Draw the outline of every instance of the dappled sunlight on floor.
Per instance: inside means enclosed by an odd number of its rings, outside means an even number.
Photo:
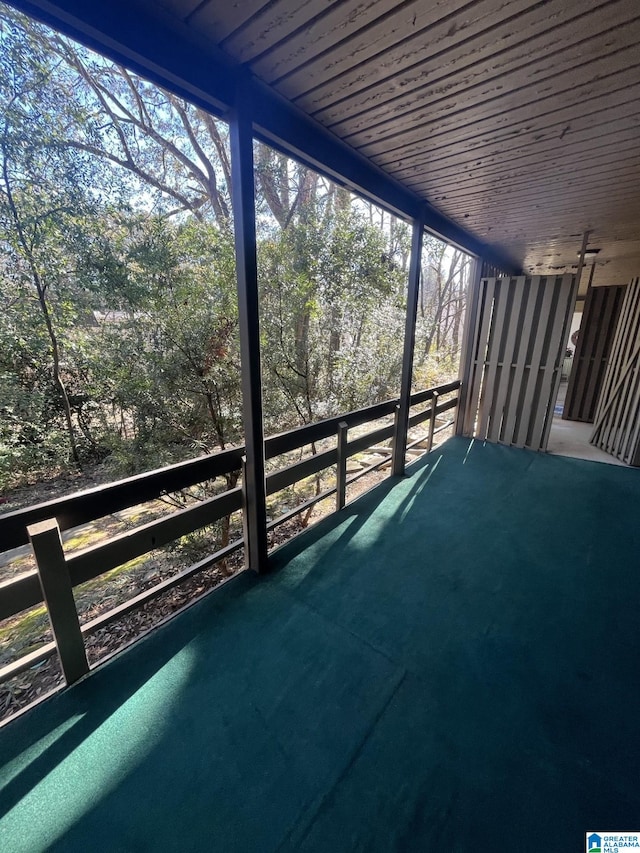
[[[3,729],[0,758],[12,775],[0,798],[8,813],[0,825],[11,850],[111,853],[115,850],[334,851],[425,851],[436,831],[439,846],[447,850],[489,849],[493,839],[518,832],[518,851],[535,853],[541,832],[571,850],[590,823],[627,826],[640,811],[637,786],[639,758],[628,746],[635,742],[640,691],[635,653],[640,637],[635,611],[640,589],[636,565],[640,539],[636,516],[640,493],[639,472],[454,438],[409,468],[407,478],[389,480],[272,554],[273,571],[262,578],[244,573],[76,686]],[[609,702],[624,684],[624,702]]]

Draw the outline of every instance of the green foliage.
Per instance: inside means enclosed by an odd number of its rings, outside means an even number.
[[[106,460],[115,475],[133,473],[242,442],[240,364],[227,128],[202,111],[6,8],[0,19],[0,490],[24,476],[88,459]],[[255,143],[265,430],[276,431],[395,396],[399,393],[410,233],[407,226],[275,151]],[[437,382],[454,367],[459,341],[464,260],[437,241],[427,241],[416,347],[416,381]]]
[[[233,245],[228,233],[194,220],[177,225],[158,218],[122,217],[100,235],[99,248],[84,261],[101,301],[100,323],[92,334],[94,345],[86,363],[87,388],[103,419],[96,427],[97,441],[110,449],[119,470],[126,472],[221,448],[240,438],[239,353]]]
[[[82,242],[87,220],[94,215],[94,206],[85,188],[92,183],[94,171],[83,155],[69,150],[64,143],[61,115],[63,104],[59,92],[50,85],[51,58],[28,42],[23,31],[12,22],[2,21],[0,27],[0,166],[0,378],[2,389],[3,425],[0,431],[0,478],[5,484],[21,470],[42,466],[61,456],[61,437],[66,433],[67,453],[78,456],[69,400],[74,377],[67,363],[66,344],[85,307],[81,289],[74,287],[76,255]]]
[[[266,414],[273,429],[281,429],[296,422],[306,423],[398,393],[401,361],[400,336],[404,321],[404,285],[407,275],[390,262],[384,233],[366,222],[363,213],[351,207],[326,214],[321,204],[309,204],[301,218],[259,245],[259,263]]]

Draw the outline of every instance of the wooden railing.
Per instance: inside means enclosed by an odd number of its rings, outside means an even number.
[[[60,532],[198,484],[243,470],[243,447],[238,447],[77,493],[0,516],[0,548],[4,552],[31,542],[37,568],[0,584],[0,621],[44,602],[47,606],[55,640],[0,669],[0,683],[58,652],[67,684],[74,682],[88,671],[84,638],[230,555],[243,546],[242,538],[91,621],[80,625],[72,588],[236,512],[245,505],[242,485],[84,549],[65,555]],[[269,437],[264,442],[267,461],[336,436],[337,445],[267,474],[265,486],[268,496],[333,466],[337,466],[335,485],[267,523],[270,530],[332,495],[336,495],[336,511],[345,506],[347,485],[390,462],[385,457],[347,478],[347,458],[397,436],[399,400],[391,400]],[[426,451],[431,450],[434,434],[452,425],[452,419],[435,428],[436,418],[457,407],[460,382],[456,381],[411,395],[411,407],[432,403],[425,409],[409,416],[410,429],[429,421],[428,433],[408,445],[408,449],[426,441]],[[395,421],[349,440],[349,430],[392,415]]]

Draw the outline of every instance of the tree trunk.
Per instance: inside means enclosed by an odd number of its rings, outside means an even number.
[[[72,459],[78,466],[80,462],[73,428],[71,407],[67,391],[60,371],[60,349],[46,298],[46,286],[41,277],[29,242],[26,237],[20,215],[14,199],[8,172],[7,157],[7,152],[3,149],[3,176],[8,204],[22,250],[29,267],[50,342],[52,361],[52,378],[61,398]]]

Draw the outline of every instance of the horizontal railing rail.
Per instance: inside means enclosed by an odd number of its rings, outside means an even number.
[[[67,559],[72,582],[74,586],[95,578],[97,574],[101,574],[210,524],[240,509],[242,505],[242,489],[237,487],[218,496],[199,502],[195,505],[116,536],[105,542],[69,555]],[[97,573],[96,566],[101,570]]]
[[[276,519],[269,522],[267,528],[271,530],[320,502],[336,494],[338,487],[334,486],[297,505]],[[387,439],[392,433],[391,427],[386,427],[381,430],[364,435],[357,440],[346,444],[348,458],[363,449],[367,449],[382,440],[380,436]],[[391,465],[391,450],[388,455],[346,478],[345,484],[349,485],[382,467]],[[328,459],[331,465],[336,461],[337,449],[326,452],[328,454],[319,460],[321,464],[308,469],[311,475],[329,466],[324,464]],[[433,413],[432,408],[411,417],[408,425],[412,427],[431,420]],[[459,399],[455,398],[437,406],[435,411],[436,417],[456,408]],[[429,435],[423,435],[407,445],[407,451],[422,445],[429,439]],[[454,425],[454,420],[450,419],[434,429],[431,437]],[[267,476],[267,494],[271,494],[279,489],[269,488],[270,480]],[[458,383],[453,383],[456,388],[444,390],[445,394],[460,387]],[[319,457],[310,457],[309,462]]]
[[[57,615],[57,625],[78,622],[75,640],[70,641],[77,653],[76,666],[70,667],[73,679],[87,667],[82,639],[240,549],[244,543],[242,538],[81,626],[70,589],[241,510],[246,497],[238,486],[82,550],[65,555],[59,532],[204,482],[242,470],[244,448],[238,447],[97,487],[0,516],[0,546],[4,552],[31,541],[38,567],[0,584],[0,619],[6,619],[45,602],[56,633],[52,608],[60,587],[59,575],[63,575],[62,589],[67,611]],[[347,478],[346,468],[348,458],[396,437],[399,400],[390,400],[269,437],[265,441],[265,456],[268,460],[292,452],[336,436],[338,446],[312,454],[266,475],[266,495],[271,495],[337,465],[336,485],[293,507],[266,525],[269,531],[321,501],[336,495],[336,509],[344,507],[346,485],[390,463],[391,453]],[[429,434],[407,445],[412,448],[427,441],[430,450],[434,434],[451,425],[452,420],[435,429],[435,418],[457,407],[458,395],[441,403],[439,399],[460,389],[459,380],[411,395],[411,407],[431,403],[427,409],[409,416],[409,428],[429,421]],[[55,653],[57,638],[0,670],[0,682],[23,671]],[[373,422],[395,414],[395,421],[348,440],[348,430]],[[50,601],[47,587],[55,593]]]
[[[240,509],[242,504],[242,489],[237,487],[214,497],[200,502],[194,506],[174,513],[116,536],[107,541],[71,554],[66,558],[73,586],[95,579],[99,575],[216,521]],[[43,602],[43,596],[37,570],[22,574],[15,579],[0,584],[0,619],[4,619]]]
[[[244,451],[242,446],[179,463],[79,492],[1,515],[0,520],[0,542],[3,552],[29,543],[27,526],[55,516],[61,530],[67,530],[182,489],[240,470]]]
[[[410,405],[413,407],[432,400],[434,394],[441,396],[460,389],[462,383],[458,380],[418,392],[412,393]]]
[[[130,477],[107,485],[103,485],[1,515],[0,520],[0,542],[4,551],[28,544],[27,526],[54,517],[63,531],[182,489],[240,470],[245,447],[240,446]],[[351,428],[376,420],[393,413],[399,401],[391,400],[271,436],[265,440],[265,459],[271,459],[334,435],[338,424],[344,421]],[[459,389],[460,383],[456,381],[411,395],[411,407],[432,400],[434,390],[443,395]],[[424,415],[425,420],[430,416],[429,410]]]
[[[414,427],[432,418],[432,409],[427,410],[409,417],[409,428]],[[436,416],[452,409],[456,408],[458,402],[457,397],[453,399],[438,405],[436,409]]]
[[[300,427],[270,437],[265,440],[265,456],[268,460],[329,437],[335,436],[339,422],[346,422],[350,428],[372,422],[393,413],[400,400],[395,399],[381,403]]]
[[[331,449],[308,457],[267,475],[266,480],[266,495],[271,495],[295,483],[305,479],[335,464],[337,459],[336,449]]]
[[[349,428],[356,427],[394,413],[396,407],[399,403],[399,399],[394,399],[326,419],[316,423],[299,427],[270,437],[265,440],[265,458],[270,459],[310,444],[335,435],[340,422],[346,422]],[[412,394],[410,403],[411,407],[431,401],[435,391],[442,396],[460,389],[460,381],[456,380],[436,387]]]

